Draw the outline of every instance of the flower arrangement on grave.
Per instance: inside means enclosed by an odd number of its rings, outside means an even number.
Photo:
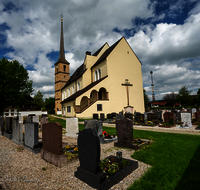
[[[151,121],[147,121],[142,125],[145,126],[154,126],[154,123]]]
[[[106,177],[107,179],[111,176],[127,166],[128,164],[129,166],[130,162],[126,160],[122,159],[122,161],[118,161],[117,158],[113,157],[109,158],[110,159],[106,158],[104,159],[100,162],[99,166],[101,171],[103,171],[105,174],[106,172]]]
[[[179,121],[178,125],[179,123],[180,127],[188,127],[187,121],[185,125],[184,126],[184,122],[180,121]]]
[[[112,138],[110,134],[108,133],[106,132],[108,131],[103,131],[102,133],[102,137],[107,138]]]
[[[77,155],[78,155],[78,147],[76,146],[70,146],[68,145],[62,148],[63,152],[63,154],[65,154],[69,160],[73,158]]]

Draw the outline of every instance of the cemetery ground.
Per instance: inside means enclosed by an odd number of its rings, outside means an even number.
[[[139,168],[137,169],[118,184],[112,187],[111,189],[159,189],[200,189],[199,177],[200,175],[200,164],[199,160],[200,156],[200,135],[194,135],[186,134],[168,133],[165,129],[165,133],[143,130],[139,130],[134,128],[133,132],[134,138],[148,139],[153,141],[151,145],[146,145],[138,151],[120,148],[123,157],[128,156],[139,161]],[[4,189],[94,189],[73,176],[79,164],[77,160],[69,164],[65,167],[59,168],[41,159],[39,154],[34,154],[25,149],[4,137],[0,136],[0,183]],[[114,147],[112,142],[107,144],[101,145],[101,159],[115,153],[119,148]],[[58,118],[49,117],[50,121],[48,122],[59,122],[65,129],[65,120]],[[111,134],[116,133],[116,128],[110,127],[103,127],[103,131],[106,131]],[[79,128],[80,130],[84,129],[84,125],[79,123]]]

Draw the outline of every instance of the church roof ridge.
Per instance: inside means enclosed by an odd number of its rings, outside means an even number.
[[[103,46],[98,49],[93,55],[93,56],[97,56],[106,44],[108,44],[107,41]],[[110,45],[108,45],[108,46],[109,46]]]
[[[105,51],[101,56],[95,63],[91,68],[91,69],[107,58],[109,55],[118,44],[124,37],[125,36],[122,37],[116,42]]]

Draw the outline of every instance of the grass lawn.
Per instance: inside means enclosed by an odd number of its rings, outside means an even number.
[[[167,190],[171,189],[178,190],[200,190],[200,135],[190,135],[182,134],[166,133],[147,131],[138,130],[134,130],[133,134],[135,138],[151,139],[154,141],[151,146],[147,146],[140,150],[135,152],[132,156],[135,159],[143,162],[152,166],[152,168],[148,170],[143,177],[133,183],[129,190],[135,189],[146,190]],[[103,131],[106,131],[112,135],[114,132],[116,135],[116,129],[111,127],[103,127]],[[60,122],[64,128],[65,126],[65,121],[60,119],[51,119],[50,117],[50,122]],[[84,125],[79,123],[79,129],[82,130],[84,129]]]

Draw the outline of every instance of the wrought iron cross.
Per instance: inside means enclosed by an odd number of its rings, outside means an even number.
[[[133,86],[133,84],[130,84],[129,80],[127,79],[125,79],[125,83],[120,85],[125,86],[126,86],[127,92],[127,104],[129,107],[129,95],[128,86]]]

